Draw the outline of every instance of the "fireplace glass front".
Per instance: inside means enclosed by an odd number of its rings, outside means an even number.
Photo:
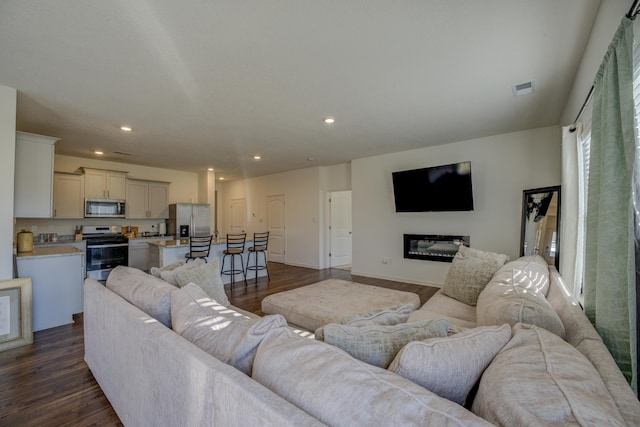
[[[464,245],[469,247],[470,237],[466,236],[438,235],[430,235],[404,234],[404,258],[448,262],[452,262],[453,258],[457,252],[460,245]]]

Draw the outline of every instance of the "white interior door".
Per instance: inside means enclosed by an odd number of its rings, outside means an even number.
[[[267,224],[269,233],[268,254],[268,261],[284,263],[286,252],[285,205],[285,195],[275,195],[271,196],[267,196]]]
[[[246,201],[243,197],[239,199],[232,199],[231,202],[230,229],[230,233],[241,233],[245,232],[246,222]]]
[[[352,263],[352,191],[341,191],[339,192],[332,192],[330,198],[330,267],[344,266]]]

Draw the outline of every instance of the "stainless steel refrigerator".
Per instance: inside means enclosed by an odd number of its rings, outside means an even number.
[[[169,205],[169,219],[167,223],[167,231],[169,235],[173,235],[177,237],[184,238],[194,236],[204,236],[211,235],[210,224],[210,204],[205,204],[178,203]]]

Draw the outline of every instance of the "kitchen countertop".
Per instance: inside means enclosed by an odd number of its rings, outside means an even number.
[[[130,237],[129,240],[137,240],[156,239],[163,239],[168,240],[166,239],[172,240],[174,236],[170,235],[153,235],[145,236],[139,235],[136,237]]]
[[[49,257],[68,256],[81,255],[85,252],[72,246],[46,246],[44,247],[34,247],[33,252],[25,252],[16,254],[17,259],[25,259],[41,257]]]
[[[179,240],[173,240],[153,241],[148,243],[151,245],[155,245],[159,247],[167,247],[188,246],[189,244],[189,239],[181,239]]]

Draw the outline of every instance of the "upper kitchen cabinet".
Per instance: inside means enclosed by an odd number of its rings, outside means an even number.
[[[54,175],[53,206],[54,212],[54,218],[68,218],[79,219],[84,218],[84,176],[79,174],[56,172]]]
[[[21,132],[16,132],[14,198],[14,216],[18,218],[52,218],[53,180],[53,171],[55,143],[60,139],[51,137]]]
[[[88,199],[119,199],[124,200],[126,197],[126,172],[105,170],[85,168],[82,168],[84,172],[85,197]]]
[[[127,218],[138,219],[146,218],[149,219],[155,219],[168,218],[168,203],[169,183],[165,182],[139,180],[127,179],[127,185],[126,206]]]

